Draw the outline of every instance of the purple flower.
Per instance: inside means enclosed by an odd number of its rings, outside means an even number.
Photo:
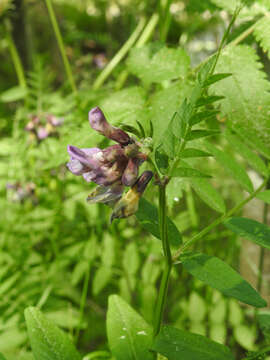
[[[37,138],[40,140],[42,140],[48,137],[49,135],[49,133],[45,127],[41,126],[40,125],[37,129]]]
[[[102,150],[98,148],[80,149],[74,146],[68,146],[68,152],[71,158],[67,166],[72,173],[76,175],[83,175],[84,179],[88,182],[92,181],[99,185],[107,186],[119,181],[128,163],[128,159],[125,155],[123,150],[120,145],[114,145]]]
[[[119,142],[104,149],[94,148],[86,148],[80,149],[72,145],[68,145],[68,152],[70,156],[70,160],[67,164],[68,169],[75,175],[80,176],[81,174],[87,182],[93,182],[98,185],[94,191],[88,196],[87,200],[90,204],[100,202],[111,205],[117,202],[121,197],[125,186],[132,186],[133,192],[136,190],[136,194],[139,194],[138,199],[144,190],[143,186],[146,186],[152,176],[151,172],[144,172],[138,180],[139,167],[148,157],[139,151],[140,145],[124,131],[109,124],[100,108],[96,107],[89,112],[89,121],[91,127],[109,139]],[[132,210],[128,210],[124,213],[128,216],[132,214]],[[118,215],[114,217],[126,217]]]

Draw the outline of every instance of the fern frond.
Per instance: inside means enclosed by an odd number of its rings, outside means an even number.
[[[270,82],[266,80],[266,74],[261,70],[262,65],[259,61],[254,49],[244,45],[227,47],[223,52],[217,65],[216,72],[231,72],[232,76],[213,85],[210,90],[217,94],[221,94],[226,97],[220,104],[222,113],[225,115],[233,129],[242,136],[252,145],[265,156],[270,158],[270,92]]]
[[[256,39],[260,44],[264,51],[268,53],[268,57],[270,58],[270,16],[266,16],[261,19],[258,22],[254,31],[254,35]]]

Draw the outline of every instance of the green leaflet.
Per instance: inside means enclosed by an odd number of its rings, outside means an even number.
[[[112,353],[117,360],[154,360],[153,354],[149,351],[152,340],[152,329],[138,313],[120,297],[117,295],[110,295],[109,301],[106,325],[107,323],[107,330],[109,345]]]
[[[207,178],[212,177],[199,171],[195,169],[188,167],[180,167],[173,170],[171,176],[176,177],[189,177],[193,178],[194,177]]]
[[[71,360],[69,359],[78,360],[82,359],[80,355],[75,348],[68,335],[61,330],[52,322],[45,317],[38,308],[30,307],[25,310],[25,316],[29,338],[34,355],[36,360]]]
[[[16,101],[21,100],[26,97],[27,93],[27,88],[19,86],[16,86],[11,88],[1,93],[0,94],[0,102],[2,102],[7,103]]]
[[[188,141],[210,136],[217,135],[220,133],[218,130],[209,130],[197,129],[199,130],[194,130],[190,131],[190,132],[186,138],[187,140]]]
[[[267,191],[260,192],[256,197],[261,200],[262,200],[267,203],[270,204],[270,190],[265,190]]]
[[[257,155],[243,142],[241,140],[238,136],[233,134],[227,129],[225,133],[226,138],[229,143],[250,165],[251,166],[259,172],[265,176],[268,176],[269,171],[268,170],[263,160]]]
[[[187,148],[183,150],[180,155],[181,158],[186,158],[203,157],[208,157],[213,155],[209,153],[201,150],[199,149],[191,148]]]
[[[256,307],[265,307],[267,304],[250,284],[243,279],[234,269],[220,259],[215,257],[200,253],[191,253],[180,257],[184,268],[195,277],[210,286],[218,290],[227,296],[235,298],[238,300]]]
[[[170,80],[185,76],[189,68],[190,59],[184,50],[179,47],[175,49],[166,47],[158,43],[153,43],[139,48],[134,47],[131,51],[127,63],[129,71],[142,79],[142,81],[150,83],[152,82],[157,83],[161,82],[165,80]]]
[[[196,106],[198,107],[211,104],[217,101],[225,99],[224,98],[224,96],[213,96],[215,95],[212,96],[202,97],[197,100]]]
[[[236,162],[232,156],[220,150],[213,145],[207,142],[205,142],[206,147],[208,151],[212,153],[215,157],[216,159],[233,178],[249,192],[253,192],[253,187],[252,183],[247,174],[245,170],[240,164]]]
[[[151,233],[151,234],[160,239],[159,223],[158,218],[158,212],[157,208],[144,198],[140,198],[139,208],[136,214],[137,219],[141,222],[142,226]],[[182,241],[182,236],[171,219],[167,217],[168,229],[168,237],[171,244],[175,246],[181,245]]]
[[[172,327],[168,326],[164,326],[159,334],[155,339],[153,344],[152,349],[165,356],[170,360],[177,360],[181,359],[186,360],[235,360],[232,354],[228,348],[205,337],[200,335],[189,333],[189,332]]]
[[[204,120],[207,119],[214,117],[220,112],[216,110],[207,111],[209,110],[205,111],[197,112],[195,115],[194,114],[190,120],[190,125],[192,125],[192,126],[199,123]]]
[[[232,217],[227,220],[224,223],[225,226],[240,236],[246,238],[263,247],[270,249],[270,227],[264,224],[258,222],[252,219],[241,217]]]
[[[218,73],[216,74],[215,74],[211,76],[204,82],[204,86],[206,87],[211,85],[221,80],[231,76],[233,74],[229,73]]]
[[[100,266],[99,266],[94,276],[92,286],[93,286],[92,291],[93,289],[93,295],[98,295],[105,287],[110,281],[112,277],[113,273],[113,271],[111,267],[104,265]]]
[[[224,201],[221,195],[220,194],[212,185],[208,180],[201,178],[193,178],[189,181],[192,187],[197,194],[205,203],[216,211],[221,213],[225,213],[226,209]]]

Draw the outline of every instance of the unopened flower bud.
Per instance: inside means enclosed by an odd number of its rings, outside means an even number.
[[[125,218],[135,214],[138,209],[139,204],[139,200],[143,193],[147,185],[151,179],[153,175],[154,174],[150,171],[145,171],[139,178],[133,186],[116,204],[114,208],[113,212],[111,216],[111,222],[116,218]]]
[[[90,126],[95,130],[99,132],[106,137],[119,143],[123,145],[127,145],[130,141],[130,139],[129,135],[122,130],[113,126],[108,123],[102,111],[99,107],[96,107],[89,111],[89,118]]]
[[[136,158],[130,158],[128,162],[127,166],[122,177],[122,183],[126,186],[133,186],[136,181],[138,175],[139,167],[141,160]]]

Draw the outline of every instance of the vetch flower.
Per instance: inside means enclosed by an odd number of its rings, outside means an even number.
[[[57,136],[58,134],[57,130],[56,128],[62,125],[63,121],[63,118],[58,118],[51,114],[43,114],[41,115],[31,115],[31,119],[27,124],[25,128],[26,131],[28,131],[33,139],[37,139],[39,142],[45,139],[50,136]]]
[[[109,124],[100,108],[96,107],[89,111],[89,122],[91,127],[109,139],[116,141],[118,144],[113,145],[103,149],[97,147],[80,149],[75,146],[68,145],[68,152],[70,156],[70,160],[67,164],[68,169],[75,175],[80,176],[81,174],[87,182],[93,182],[98,185],[92,193],[88,196],[87,201],[91,203],[101,202],[111,206],[117,202],[121,197],[124,190],[125,186],[132,186],[132,189],[124,197],[126,203],[131,202],[127,207],[123,207],[123,212],[119,215],[117,211],[113,217],[126,217],[132,215],[135,211],[137,206],[135,200],[136,196],[139,198],[145,187],[152,177],[152,173],[145,171],[137,181],[140,166],[147,158],[146,154],[140,152],[140,146],[142,145],[132,138],[124,131]]]
[[[142,174],[131,188],[116,204],[113,210],[111,217],[111,222],[116,218],[125,218],[130,216],[134,214],[138,209],[139,204],[139,200],[143,193],[146,187],[152,178],[154,174],[150,171],[144,171]]]
[[[102,150],[98,148],[80,149],[74,146],[68,146],[68,152],[71,158],[71,159],[67,166],[72,173],[76,175],[83,175],[84,179],[88,182],[92,181],[99,185],[107,186],[119,181],[128,163],[128,159],[125,155],[123,150],[120,145],[114,145]]]

